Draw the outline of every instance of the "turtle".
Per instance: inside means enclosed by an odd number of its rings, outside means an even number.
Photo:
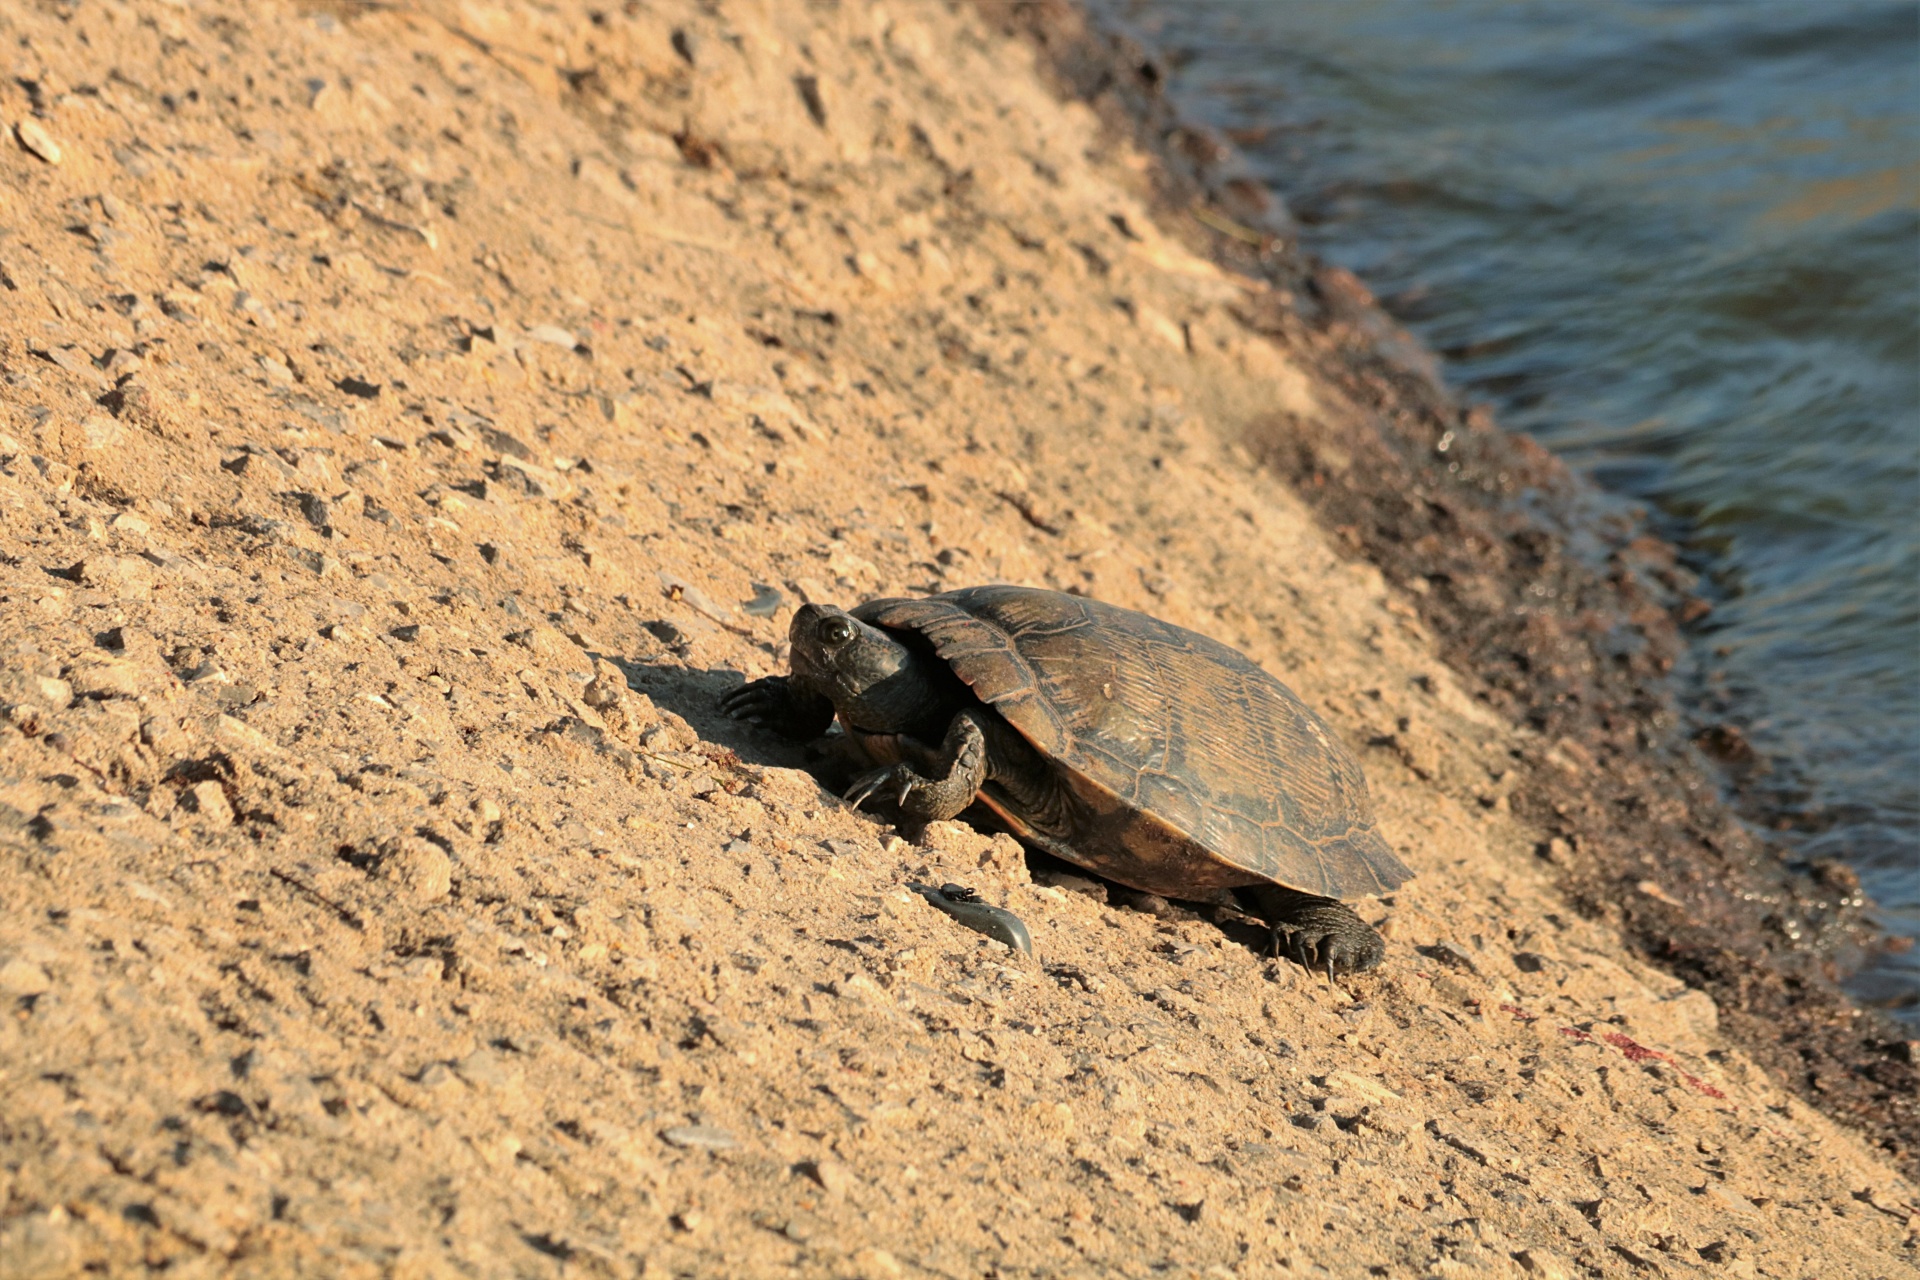
[[[1154,617],[1075,594],[996,583],[913,598],[877,598],[848,611],[811,601],[797,609],[790,623],[790,674],[748,682],[722,698],[724,712],[804,740],[826,734],[836,717],[868,765],[844,796],[856,808],[873,798],[891,799],[910,819],[952,819],[977,801],[1027,845],[1123,885],[1171,899],[1233,903],[1268,922],[1275,951],[1330,974],[1373,969],[1385,954],[1381,936],[1339,899],[1389,892],[1413,876],[1378,833],[1362,768],[1319,717],[1292,691],[1234,648]]]

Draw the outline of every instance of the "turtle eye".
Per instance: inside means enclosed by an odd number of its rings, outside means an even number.
[[[838,646],[846,643],[854,637],[855,630],[851,622],[844,617],[834,616],[823,621],[817,633],[823,643],[830,646]]]

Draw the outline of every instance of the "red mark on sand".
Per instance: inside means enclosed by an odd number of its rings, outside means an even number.
[[[1706,1096],[1717,1099],[1725,1099],[1725,1094],[1714,1086],[1685,1071],[1671,1055],[1642,1046],[1626,1035],[1614,1031],[1604,1034],[1605,1041],[1617,1048],[1632,1062],[1657,1061],[1673,1067],[1685,1084]]]

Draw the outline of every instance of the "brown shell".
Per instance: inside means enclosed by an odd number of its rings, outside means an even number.
[[[1066,846],[1040,839],[1052,851],[1126,884],[1172,897],[1200,897],[1207,890],[1268,881],[1334,898],[1391,890],[1412,876],[1375,830],[1370,797],[1358,762],[1295,694],[1240,653],[1214,640],[1143,614],[1064,593],[995,584],[915,599],[877,599],[852,611],[870,624],[922,635],[974,692],[1052,761],[1080,802],[1080,818]],[[1033,834],[990,785],[983,797],[1022,833]]]

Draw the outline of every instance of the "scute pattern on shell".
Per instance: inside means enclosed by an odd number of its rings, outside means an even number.
[[[865,622],[922,635],[983,702],[989,704],[1045,755],[1195,846],[1193,852],[1242,871],[1241,882],[1265,880],[1334,898],[1392,890],[1411,876],[1374,828],[1371,800],[1359,765],[1312,711],[1286,687],[1232,647],[1141,613],[1053,591],[993,584],[928,597],[871,601],[853,612]],[[1135,834],[1143,857],[1165,858],[1164,844]]]

